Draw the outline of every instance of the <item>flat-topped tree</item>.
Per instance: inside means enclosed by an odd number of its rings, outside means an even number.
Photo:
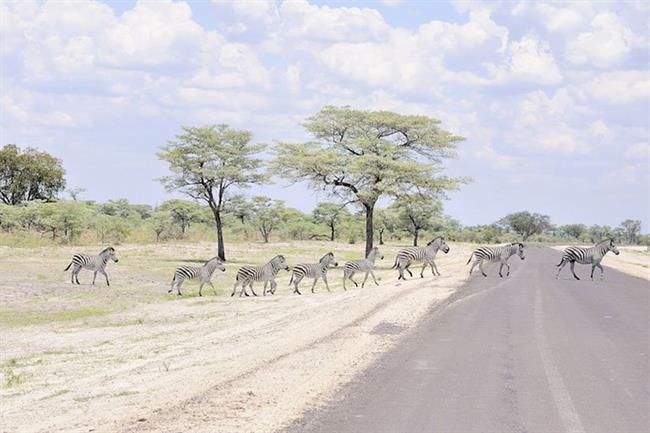
[[[171,174],[160,179],[168,191],[179,191],[193,198],[207,203],[213,214],[217,232],[218,256],[225,261],[225,252],[221,214],[228,199],[227,192],[233,188],[240,188],[263,182],[266,176],[259,172],[263,160],[254,156],[264,149],[265,145],[249,143],[253,135],[248,131],[235,129],[222,124],[205,127],[183,127],[183,133],[162,147],[158,156],[169,163]]]
[[[303,124],[315,140],[302,143],[278,143],[275,150],[277,156],[273,164],[280,175],[294,181],[308,181],[313,188],[327,190],[342,200],[359,204],[365,210],[366,254],[373,248],[373,211],[379,199],[385,196],[396,196],[415,193],[439,199],[447,191],[455,189],[465,179],[456,179],[441,175],[443,159],[455,156],[456,144],[464,139],[441,129],[439,120],[425,116],[405,115],[384,111],[367,111],[341,107],[327,106]]]

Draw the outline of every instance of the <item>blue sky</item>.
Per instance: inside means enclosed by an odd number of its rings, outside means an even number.
[[[491,223],[511,211],[528,210],[549,214],[555,223],[617,224],[627,218],[642,219],[645,233],[650,229],[650,151],[649,10],[646,2],[602,3],[465,2],[349,1],[135,2],[62,1],[52,2],[0,2],[2,74],[0,133],[1,142],[47,149],[64,160],[69,186],[86,188],[83,198],[99,200],[126,197],[135,202],[156,204],[170,197],[155,179],[166,174],[166,166],[154,156],[159,147],[179,132],[179,126],[224,123],[253,131],[256,142],[305,140],[300,121],[329,104],[429,115],[440,119],[445,127],[468,138],[459,148],[459,158],[447,164],[449,174],[471,176],[475,181],[450,197],[445,212],[466,224]],[[248,193],[271,195],[305,211],[327,196],[316,195],[301,185],[290,186],[280,182]]]

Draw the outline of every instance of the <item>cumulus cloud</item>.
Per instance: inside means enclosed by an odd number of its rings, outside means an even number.
[[[581,33],[567,45],[565,56],[571,62],[578,65],[588,64],[599,67],[607,67],[620,63],[633,48],[643,45],[644,41],[642,37],[634,33],[623,21],[618,15],[610,12],[603,12],[596,15],[591,22],[591,30]]]
[[[583,84],[578,86],[585,97],[601,102],[618,105],[632,103],[647,102],[650,98],[650,76],[648,71],[634,70],[621,71],[602,73],[595,76],[590,80]]]

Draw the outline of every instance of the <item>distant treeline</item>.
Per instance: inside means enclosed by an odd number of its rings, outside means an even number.
[[[101,203],[90,201],[61,200],[53,202],[33,201],[17,205],[0,204],[0,244],[16,246],[47,244],[142,243],[217,240],[210,208],[193,201],[179,200],[168,200],[157,206],[133,204],[124,198]],[[406,204],[396,203],[387,208],[377,208],[375,219],[375,238],[378,243],[397,242],[406,244],[425,243],[435,236],[443,236],[451,241],[482,243],[501,243],[520,240],[535,241],[595,243],[609,236],[623,244],[649,244],[649,237],[640,235],[640,221],[626,220],[618,227],[576,224],[554,226],[546,216],[521,212],[509,215],[491,225],[463,226],[454,219],[428,209],[414,209]],[[350,243],[364,243],[364,222],[361,210],[355,212],[335,203],[320,203],[310,214],[285,206],[283,202],[263,197],[246,198],[238,196],[231,199],[224,213],[224,229],[226,240],[237,241],[334,240]]]

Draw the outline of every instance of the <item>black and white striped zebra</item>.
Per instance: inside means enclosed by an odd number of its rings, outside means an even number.
[[[68,271],[72,265],[71,282],[74,283],[79,284],[78,275],[82,268],[89,270],[94,271],[92,285],[95,284],[96,277],[98,272],[104,275],[108,286],[110,286],[109,279],[107,274],[105,268],[109,260],[113,260],[115,262],[119,262],[113,247],[107,247],[95,256],[84,254],[74,254],[70,263],[65,269],[64,271]]]
[[[365,276],[361,286],[363,288],[367,279],[369,274],[371,275],[376,285],[379,285],[377,281],[374,273],[375,261],[378,256],[382,261],[384,257],[379,251],[377,247],[373,247],[368,255],[365,259],[346,262],[344,266],[343,279],[343,286],[344,290],[347,290],[345,284],[347,279],[350,279],[358,288],[358,284],[351,278],[358,272],[365,272]]]
[[[294,284],[294,293],[301,294],[298,288],[299,284],[304,277],[313,278],[313,282],[311,292],[314,293],[314,288],[319,278],[323,280],[328,292],[331,292],[327,279],[327,271],[329,266],[339,266],[335,261],[333,252],[329,252],[320,259],[318,263],[308,264],[298,264],[294,266],[291,279],[289,285]]]
[[[573,246],[568,247],[564,250],[561,262],[557,265],[558,269],[555,279],[559,278],[559,274],[567,263],[570,263],[570,267],[573,275],[576,280],[581,280],[576,274],[574,268],[576,262],[580,264],[592,264],[591,275],[592,281],[595,268],[599,268],[601,281],[604,276],[604,271],[601,262],[605,255],[610,251],[619,256],[619,251],[615,245],[613,239],[609,239],[600,242],[594,246],[589,248]]]
[[[525,248],[523,243],[512,243],[508,245],[496,247],[480,247],[472,252],[466,265],[470,263],[473,257],[475,259],[469,272],[470,276],[477,263],[483,276],[487,278],[487,274],[484,272],[483,265],[484,262],[500,262],[499,272],[499,276],[503,278],[502,271],[503,267],[507,266],[507,277],[510,273],[510,266],[508,263],[509,258],[513,255],[517,254],[521,260],[525,260],[524,248]]]
[[[264,282],[263,294],[266,295],[267,291],[267,286],[270,282],[270,292],[274,295],[277,285],[275,278],[280,269],[289,270],[289,267],[283,255],[278,255],[262,266],[244,266],[239,269],[236,276],[236,281],[231,296],[234,296],[239,285],[241,285],[240,297],[244,295],[249,296],[246,290],[247,285],[254,296],[257,296],[253,289],[253,282]]]
[[[202,297],[202,288],[206,283],[210,285],[215,293],[216,295],[216,290],[211,281],[211,278],[215,270],[218,269],[225,273],[225,267],[222,261],[219,257],[214,257],[208,261],[202,266],[180,266],[176,269],[171,283],[171,287],[168,291],[170,294],[176,287],[179,297],[181,294],[181,286],[185,280],[199,280],[200,283],[198,295]]]
[[[443,237],[437,237],[429,242],[426,247],[410,247],[399,250],[394,264],[391,269],[397,268],[399,272],[398,280],[401,279],[405,280],[404,273],[405,269],[412,278],[413,275],[408,268],[412,263],[423,263],[420,278],[424,277],[423,273],[427,265],[430,265],[433,276],[440,275],[436,265],[435,260],[438,250],[442,250],[446,255],[450,250]]]

